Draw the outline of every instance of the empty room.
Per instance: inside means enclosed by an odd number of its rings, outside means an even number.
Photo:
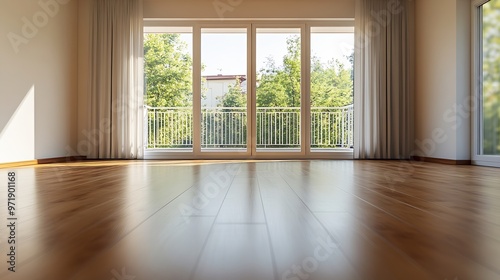
[[[0,247],[0,280],[85,280],[400,280],[500,280],[500,0],[0,0]]]

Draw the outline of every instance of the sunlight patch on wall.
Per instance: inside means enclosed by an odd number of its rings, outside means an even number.
[[[26,161],[35,159],[35,88],[34,84],[26,94],[23,100],[10,118],[7,124],[0,133],[0,163]]]

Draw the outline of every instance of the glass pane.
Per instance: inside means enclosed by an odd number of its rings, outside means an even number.
[[[311,110],[311,151],[327,151],[331,149],[344,148],[353,148],[353,78],[354,46],[354,37],[353,33],[343,33],[335,32],[335,28],[325,27],[321,28],[312,28],[311,33]]]
[[[256,37],[256,45],[257,79],[256,83],[257,145],[257,150],[293,150],[300,151],[301,112],[300,108],[301,104],[301,42],[300,29],[296,28],[268,29],[258,27]]]
[[[500,35],[498,31],[500,24],[500,0],[492,0],[482,6],[483,21],[482,40],[483,47],[482,52],[483,82],[482,80],[482,153],[485,155],[500,155]]]
[[[147,107],[147,130],[148,136],[147,149],[193,149],[192,137],[193,133],[192,62],[192,29],[180,28],[169,27],[169,32],[161,33],[145,33],[144,38],[145,85],[146,85],[145,103]]]
[[[201,144],[203,150],[216,149],[247,151],[247,49],[247,29],[236,28],[225,28],[223,29],[202,29],[201,45],[202,59],[202,139]]]

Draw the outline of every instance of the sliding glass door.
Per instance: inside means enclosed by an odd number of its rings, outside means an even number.
[[[179,26],[153,26],[145,28],[145,72],[146,84],[145,95],[147,112],[145,119],[147,129],[145,144],[147,158],[352,158],[352,128],[353,122],[352,89],[353,27],[333,28],[329,26],[316,26],[304,22],[286,23],[215,23],[211,22],[191,24],[184,22]]]
[[[473,160],[477,164],[495,166],[500,166],[500,36],[498,33],[498,26],[500,26],[500,0],[492,0],[490,1],[476,1],[475,22],[476,39],[475,44],[475,101],[476,106],[474,127],[475,131],[474,156]]]
[[[322,27],[311,27],[310,82],[310,147],[312,152],[336,151],[340,149],[353,149],[354,109],[353,103],[354,83],[354,39],[352,28],[324,26]]]
[[[164,27],[155,29],[145,34],[144,40],[145,102],[146,119],[145,124],[147,132],[146,149],[158,149],[179,150],[188,152],[193,151],[193,58],[192,48],[193,44],[193,27]]]
[[[201,152],[219,152],[223,151],[248,152],[248,122],[247,71],[248,67],[247,58],[248,51],[247,28],[201,28],[201,143]]]
[[[256,28],[256,78],[254,82],[256,110],[256,152],[277,152],[281,151],[296,152],[301,152],[301,123],[302,71],[301,28]]]

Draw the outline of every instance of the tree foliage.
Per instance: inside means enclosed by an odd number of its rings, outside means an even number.
[[[271,108],[264,110],[271,115],[257,114],[257,147],[264,147],[279,139],[291,144],[282,147],[299,146],[300,138],[300,114],[301,94],[301,45],[299,36],[292,36],[287,39],[287,53],[282,57],[281,66],[277,66],[276,62],[272,58],[268,58],[263,68],[258,71],[258,85],[256,89],[256,104],[258,108]],[[323,64],[319,58],[313,56],[311,66],[311,107],[341,107],[353,104],[353,71],[354,53],[348,57],[352,67],[347,67],[337,60],[333,60]],[[313,124],[312,131],[312,141],[315,147],[331,147],[342,141],[346,141],[347,135],[340,134],[336,127],[347,125],[348,120],[341,118],[331,118],[331,109],[322,109],[317,111],[310,117]],[[246,107],[246,97],[243,93],[240,85],[237,80],[235,85],[229,89],[228,93],[220,99],[221,106],[228,107]],[[281,116],[279,121],[272,118],[274,112]],[[333,135],[333,137],[323,137],[326,135]],[[280,148],[275,144],[274,148]]]
[[[353,82],[351,76],[351,71],[345,68],[345,66],[337,60],[330,61],[325,65],[320,62],[317,58],[312,58],[311,85],[311,107],[343,107],[352,104],[353,100]]]
[[[256,102],[258,107],[300,107],[301,79],[301,54],[300,37],[296,36],[292,36],[287,39],[287,54],[285,54],[282,60],[282,66],[278,67],[272,58],[268,58],[265,67],[259,70],[259,84],[256,90],[257,98]]]
[[[229,85],[228,92],[223,96],[216,97],[219,102],[219,106],[222,107],[228,107],[232,108],[237,107],[246,107],[247,101],[247,94],[246,96],[245,91],[242,87],[242,85],[240,77],[236,77],[235,82],[233,85]]]
[[[282,59],[282,66],[278,67],[272,58],[268,58],[264,68],[259,70],[258,77],[258,86],[256,90],[257,98],[257,107],[300,107],[301,93],[301,49],[299,36],[292,36],[287,39],[287,52]],[[340,107],[352,104],[353,100],[353,67],[348,68],[337,60],[330,61],[324,65],[317,57],[313,57],[311,65],[311,107]],[[353,54],[348,58],[353,64]],[[232,95],[225,95],[229,98],[233,98]]]
[[[144,52],[146,87],[146,104],[153,107],[187,107],[192,105],[192,59],[190,55],[187,51],[187,44],[181,40],[179,34],[145,34],[144,47]]]
[[[267,145],[269,139],[281,139],[285,142],[298,146],[300,137],[301,73],[301,45],[299,36],[292,36],[287,39],[287,50],[279,66],[272,58],[268,58],[263,68],[259,70],[257,75],[256,102],[257,107],[269,107],[268,112],[277,113],[283,118],[278,122],[267,115],[257,115],[258,133],[259,145]],[[146,104],[152,107],[192,107],[192,59],[187,50],[187,46],[181,39],[179,34],[146,34],[144,45],[145,52]],[[221,110],[214,110],[213,114],[204,115],[204,134],[215,141],[220,138],[241,140],[231,140],[223,147],[239,147],[246,144],[246,110],[229,108],[245,108],[247,104],[247,93],[242,87],[241,79],[237,77],[234,84],[230,86],[228,92],[218,99]],[[318,57],[313,57],[311,63],[311,107],[340,107],[353,104],[353,67],[347,67],[337,60],[333,60],[326,63],[321,62]],[[180,113],[173,109],[164,109],[161,113],[157,110],[149,113],[149,131],[154,131],[154,135],[149,135],[151,143],[165,143],[153,146],[163,148],[192,147],[191,109]],[[327,118],[328,110],[318,112],[312,121],[325,124],[312,140],[320,147],[332,147],[340,136],[335,134],[335,126],[340,120]],[[336,135],[326,143],[321,135]],[[179,125],[183,126],[181,130],[183,136],[178,136]],[[348,59],[353,64],[353,54]],[[290,109],[279,109],[275,107],[282,107]]]

